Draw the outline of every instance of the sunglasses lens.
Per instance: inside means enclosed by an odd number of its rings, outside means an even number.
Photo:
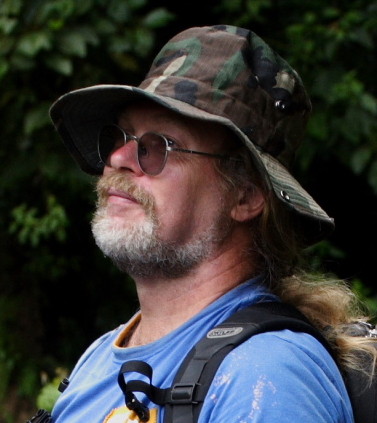
[[[160,173],[164,167],[166,160],[167,152],[166,147],[166,143],[165,139],[161,136],[157,134],[153,133],[146,133],[139,139],[138,146],[138,158],[140,167],[146,174],[151,175],[156,175]]]
[[[102,128],[99,134],[98,141],[98,153],[101,160],[104,164],[108,165],[108,161],[110,156],[113,152],[121,147],[125,144],[125,136],[121,129],[114,125],[107,125]]]
[[[149,175],[156,175],[160,173],[164,167],[166,161],[167,153],[165,140],[161,135],[154,133],[147,133],[137,140],[137,154],[139,165],[142,171]],[[134,139],[133,137],[126,134],[118,127],[115,125],[107,125],[102,128],[98,137],[98,153],[101,160],[105,165],[109,165],[109,159],[112,153],[124,146],[128,139]]]

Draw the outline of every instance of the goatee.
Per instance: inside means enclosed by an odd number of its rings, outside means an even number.
[[[109,257],[120,270],[134,277],[148,278],[155,277],[176,278],[187,274],[212,253],[214,249],[223,239],[225,230],[218,222],[223,222],[223,214],[216,223],[201,234],[194,240],[181,245],[160,239],[159,234],[160,225],[156,212],[154,198],[148,193],[136,186],[124,174],[112,174],[103,176],[98,180],[97,187],[98,200],[97,207],[92,220],[92,230],[96,243],[105,255]],[[122,191],[131,196],[143,209],[145,213],[145,218],[142,223],[134,223],[124,219],[113,219],[108,212],[107,197],[110,188]]]

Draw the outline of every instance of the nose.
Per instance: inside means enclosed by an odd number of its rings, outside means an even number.
[[[136,140],[130,140],[120,147],[111,152],[108,158],[104,171],[106,173],[116,170],[129,171],[139,176],[143,174],[138,163],[137,153],[138,146]]]

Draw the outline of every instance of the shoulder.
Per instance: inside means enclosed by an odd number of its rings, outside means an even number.
[[[217,416],[214,420],[208,418],[200,421],[227,421],[237,409],[240,416],[239,421],[250,419],[256,422],[271,422],[275,421],[292,423],[297,422],[352,422],[352,413],[348,398],[339,370],[329,354],[321,344],[310,335],[283,330],[255,335],[237,347],[226,356],[219,368],[211,385],[202,411]]]
[[[102,361],[103,359],[106,363],[111,352],[111,346],[115,340],[122,328],[122,326],[120,326],[102,335],[94,341],[88,347],[77,362],[70,376],[70,380],[80,371],[84,370],[89,365],[93,367],[93,363],[96,363],[96,368],[98,367],[97,363],[103,364]]]

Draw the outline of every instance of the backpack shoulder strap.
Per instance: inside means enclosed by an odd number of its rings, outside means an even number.
[[[343,376],[348,391],[354,414],[355,423],[377,423],[377,375],[375,375],[371,381],[370,378],[370,369],[375,368],[375,363],[372,362],[372,358],[365,353],[360,352],[360,362],[364,368],[359,370],[353,369],[347,369],[343,370]],[[372,347],[377,348],[377,342],[372,339],[371,344]]]
[[[197,421],[203,402],[214,376],[224,357],[234,348],[252,336],[264,332],[288,329],[295,331],[309,333],[319,340],[333,356],[332,351],[326,340],[321,335],[298,310],[286,304],[275,302],[266,302],[252,305],[235,313],[231,317],[215,328],[208,332],[206,336],[195,345],[183,362],[175,378],[171,391],[170,398],[165,407],[165,414],[164,423],[193,423]]]
[[[222,323],[207,333],[191,350],[182,363],[176,375],[171,388],[157,388],[152,383],[153,369],[145,362],[137,361],[125,362],[121,367],[118,377],[118,383],[124,394],[126,403],[129,408],[134,410],[142,421],[148,421],[149,417],[148,408],[135,397],[134,392],[143,392],[153,402],[160,405],[165,405],[164,423],[196,423],[203,403],[214,376],[224,357],[234,348],[252,336],[264,332],[288,329],[299,332],[305,332],[314,336],[325,346],[329,353],[333,354],[330,347],[322,336],[297,309],[284,303],[276,302],[264,302],[251,305],[235,313]],[[125,375],[130,372],[136,372],[143,375],[143,380],[126,380]]]

